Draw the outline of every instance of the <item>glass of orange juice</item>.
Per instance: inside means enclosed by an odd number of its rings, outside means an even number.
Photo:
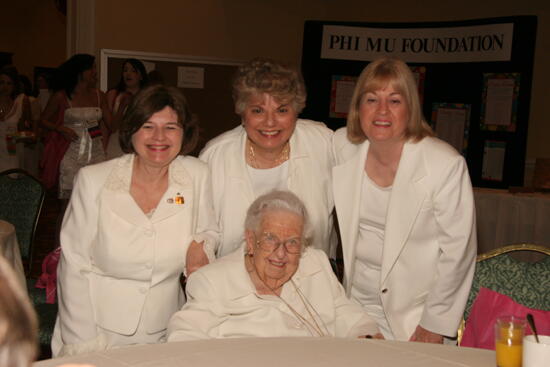
[[[498,318],[495,323],[495,344],[497,367],[522,367],[522,362],[523,338],[526,327],[526,323],[525,319],[512,316],[504,316]]]

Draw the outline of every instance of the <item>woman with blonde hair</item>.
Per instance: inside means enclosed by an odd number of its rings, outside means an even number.
[[[416,84],[411,71],[403,61],[384,57],[371,63],[360,74],[351,102],[347,127],[336,131],[334,138],[334,150],[337,164],[333,169],[333,190],[342,241],[345,270],[344,282],[348,295],[359,301],[376,321],[386,339],[441,343],[444,337],[455,337],[468,295],[473,275],[476,252],[475,211],[472,188],[465,159],[448,144],[434,137],[431,129],[422,116]]]

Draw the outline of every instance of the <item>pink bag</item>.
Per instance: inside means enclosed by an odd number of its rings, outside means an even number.
[[[46,303],[50,304],[54,304],[56,301],[56,287],[57,271],[57,267],[61,254],[61,247],[57,247],[54,251],[50,252],[44,259],[42,263],[42,273],[38,279],[35,286],[37,288],[46,289]]]
[[[466,321],[463,337],[461,342],[461,346],[466,347],[473,347],[495,350],[494,331],[494,325],[497,318],[508,315],[525,318],[527,313],[531,313],[535,319],[537,327],[537,332],[542,335],[550,335],[550,311],[545,311],[529,308],[517,303],[509,297],[486,288],[481,287],[472,307],[469,317]],[[527,327],[526,334],[532,334],[531,330]]]

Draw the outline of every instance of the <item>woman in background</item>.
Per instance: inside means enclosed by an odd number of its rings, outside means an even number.
[[[97,77],[95,58],[87,54],[76,54],[59,67],[58,72],[62,89],[56,92],[50,99],[41,117],[41,122],[45,127],[62,135],[68,147],[60,163],[59,190],[59,198],[68,200],[72,191],[74,178],[79,169],[87,165],[97,163],[105,160],[102,134],[103,126],[109,126],[111,116],[104,93],[96,89]],[[44,155],[50,154],[47,140]]]
[[[29,99],[21,90],[21,85],[16,67],[8,66],[0,69],[0,172],[12,168],[21,168],[21,160],[23,152],[23,144],[17,144],[18,132],[30,129],[31,115],[31,107]]]
[[[297,118],[305,105],[306,95],[304,83],[298,71],[276,61],[258,58],[240,67],[233,83],[233,96],[236,113],[241,116],[241,125],[211,140],[200,154],[200,158],[208,163],[212,177],[215,214],[222,234],[221,245],[218,256],[223,256],[242,246],[244,240],[242,228],[248,207],[258,196],[274,189],[288,190],[296,194],[304,203],[310,214],[313,228],[313,246],[323,250],[330,257],[334,257],[335,249],[333,226],[333,204],[330,175],[333,162],[331,143],[333,132],[322,123]]]
[[[205,252],[213,259],[218,241],[217,229],[212,210],[208,167],[196,158],[184,155],[193,149],[197,141],[198,127],[181,92],[173,87],[156,86],[143,89],[130,103],[120,133],[122,149],[130,154],[81,169],[76,178],[74,191],[65,216],[61,232],[62,255],[58,266],[58,286],[59,312],[52,341],[53,356],[69,355],[108,349],[118,346],[134,344],[157,343],[164,340],[169,317],[183,306],[185,298],[180,285],[180,277],[184,270],[190,273],[208,260],[202,257]]]
[[[386,339],[441,343],[444,337],[455,337],[464,309],[473,276],[476,252],[475,210],[472,190],[465,159],[448,144],[434,137],[431,129],[423,119],[416,84],[412,73],[405,63],[396,59],[379,59],[369,64],[360,75],[351,101],[347,127],[337,131],[334,136],[334,147],[337,164],[333,170],[334,200],[339,221],[345,269],[345,286],[349,295],[358,300],[377,323]]]
[[[131,99],[142,88],[147,84],[147,75],[146,70],[142,62],[133,58],[124,60],[122,68],[121,77],[116,87],[107,92],[107,102],[113,116],[109,131],[109,136],[106,151],[107,158],[110,159],[123,155],[123,152],[120,147],[118,131],[124,114]]]

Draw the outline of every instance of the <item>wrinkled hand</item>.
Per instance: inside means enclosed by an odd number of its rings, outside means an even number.
[[[186,264],[187,276],[201,267],[208,264],[209,261],[204,250],[204,242],[197,243],[196,241],[192,241],[187,251],[186,260]]]
[[[409,341],[422,342],[429,343],[442,344],[443,342],[443,336],[439,334],[429,331],[418,325],[415,331],[412,335]]]

